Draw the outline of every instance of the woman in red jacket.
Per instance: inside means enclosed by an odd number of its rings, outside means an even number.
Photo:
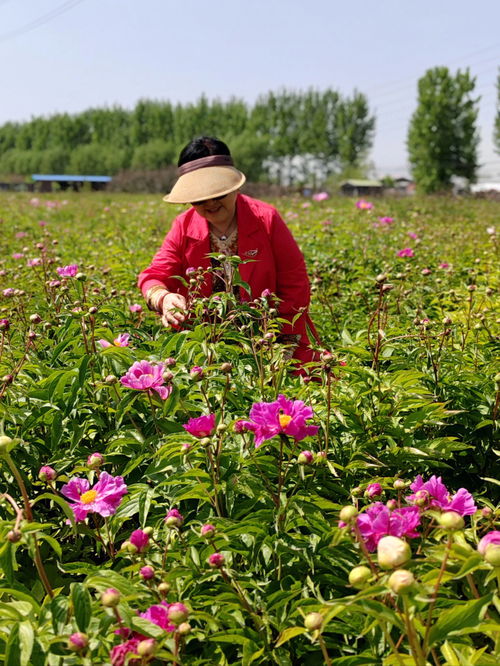
[[[139,276],[138,284],[150,308],[160,313],[165,326],[179,326],[186,318],[186,288],[173,276],[185,276],[189,267],[209,269],[213,264],[207,254],[216,252],[227,256],[238,255],[243,260],[252,259],[239,267],[241,278],[251,287],[251,295],[240,288],[240,300],[248,301],[268,290],[279,298],[279,315],[289,323],[282,325],[280,341],[294,346],[293,357],[302,363],[315,360],[316,356],[310,346],[307,327],[316,334],[309,316],[310,286],[303,257],[291,233],[274,207],[237,192],[245,181],[245,176],[235,168],[227,144],[212,137],[201,137],[194,140],[182,150],[178,163],[178,179],[172,190],[163,200],[172,203],[190,203],[192,207],[176,218],[162,245],[149,266]],[[201,288],[201,296],[208,296],[215,291],[225,291],[225,279],[232,269],[222,261],[213,273],[209,273]]]

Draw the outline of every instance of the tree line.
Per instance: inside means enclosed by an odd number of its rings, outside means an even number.
[[[38,173],[113,175],[124,169],[162,169],[175,163],[182,147],[194,137],[204,134],[219,136],[230,146],[235,161],[251,181],[272,180],[289,183],[311,181],[323,182],[332,172],[361,163],[372,145],[375,120],[369,109],[366,97],[358,92],[346,97],[331,89],[320,91],[297,92],[284,90],[263,95],[252,106],[239,99],[209,101],[204,95],[194,104],[174,105],[167,101],[140,100],[131,111],[119,107],[90,109],[76,115],[58,114],[47,118],[38,117],[24,123],[7,123],[0,127],[0,173],[28,175]]]
[[[113,175],[120,172],[172,169],[182,147],[194,137],[204,134],[217,136],[228,143],[238,166],[245,172],[249,181],[322,185],[332,174],[362,172],[374,139],[375,119],[365,95],[357,91],[345,97],[333,89],[296,91],[285,90],[264,94],[252,105],[236,97],[224,102],[201,97],[196,103],[174,105],[167,101],[140,100],[131,111],[119,107],[90,109],[75,115],[64,113],[20,123],[9,122],[0,127],[0,174],[30,175],[36,173]],[[479,98],[474,95],[475,81],[468,70],[452,73],[445,67],[434,67],[418,80],[418,95],[416,109],[410,120],[407,137],[408,156],[413,176],[420,191],[430,193],[448,190],[455,175],[474,183],[477,175],[479,136],[477,126]],[[497,107],[493,131],[494,146],[500,155],[500,72],[497,82]]]

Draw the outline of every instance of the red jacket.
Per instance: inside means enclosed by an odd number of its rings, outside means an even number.
[[[239,266],[241,278],[250,285],[252,295],[241,289],[241,299],[247,301],[257,297],[267,288],[283,301],[279,304],[279,315],[291,323],[282,326],[281,332],[285,334],[294,333],[301,335],[301,340],[294,356],[304,362],[312,360],[313,354],[309,347],[306,322],[316,336],[314,328],[307,312],[310,300],[310,285],[303,256],[290,231],[274,207],[239,193],[237,200],[238,240],[238,254],[244,260],[249,258],[253,261]],[[150,266],[140,273],[138,280],[139,287],[144,295],[151,286],[162,285],[171,291],[186,295],[186,290],[180,281],[171,278],[176,275],[185,277],[187,268],[210,268],[210,260],[207,256],[210,250],[208,222],[192,208],[176,218],[161,247],[154,257]],[[212,292],[212,282],[210,277],[202,285],[201,296],[209,296]],[[291,322],[301,307],[307,309],[292,327]]]

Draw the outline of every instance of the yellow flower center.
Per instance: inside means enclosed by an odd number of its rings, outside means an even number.
[[[89,504],[93,502],[97,496],[97,494],[98,494],[96,490],[88,490],[80,496],[80,501],[85,504]]]
[[[281,428],[285,429],[292,420],[292,416],[284,414],[280,414],[279,417],[279,421]]]

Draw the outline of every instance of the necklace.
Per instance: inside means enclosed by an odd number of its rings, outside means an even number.
[[[224,233],[220,235],[219,234],[212,226],[212,233],[221,241],[226,241],[232,234],[234,230],[235,226],[235,220],[233,219]]]

